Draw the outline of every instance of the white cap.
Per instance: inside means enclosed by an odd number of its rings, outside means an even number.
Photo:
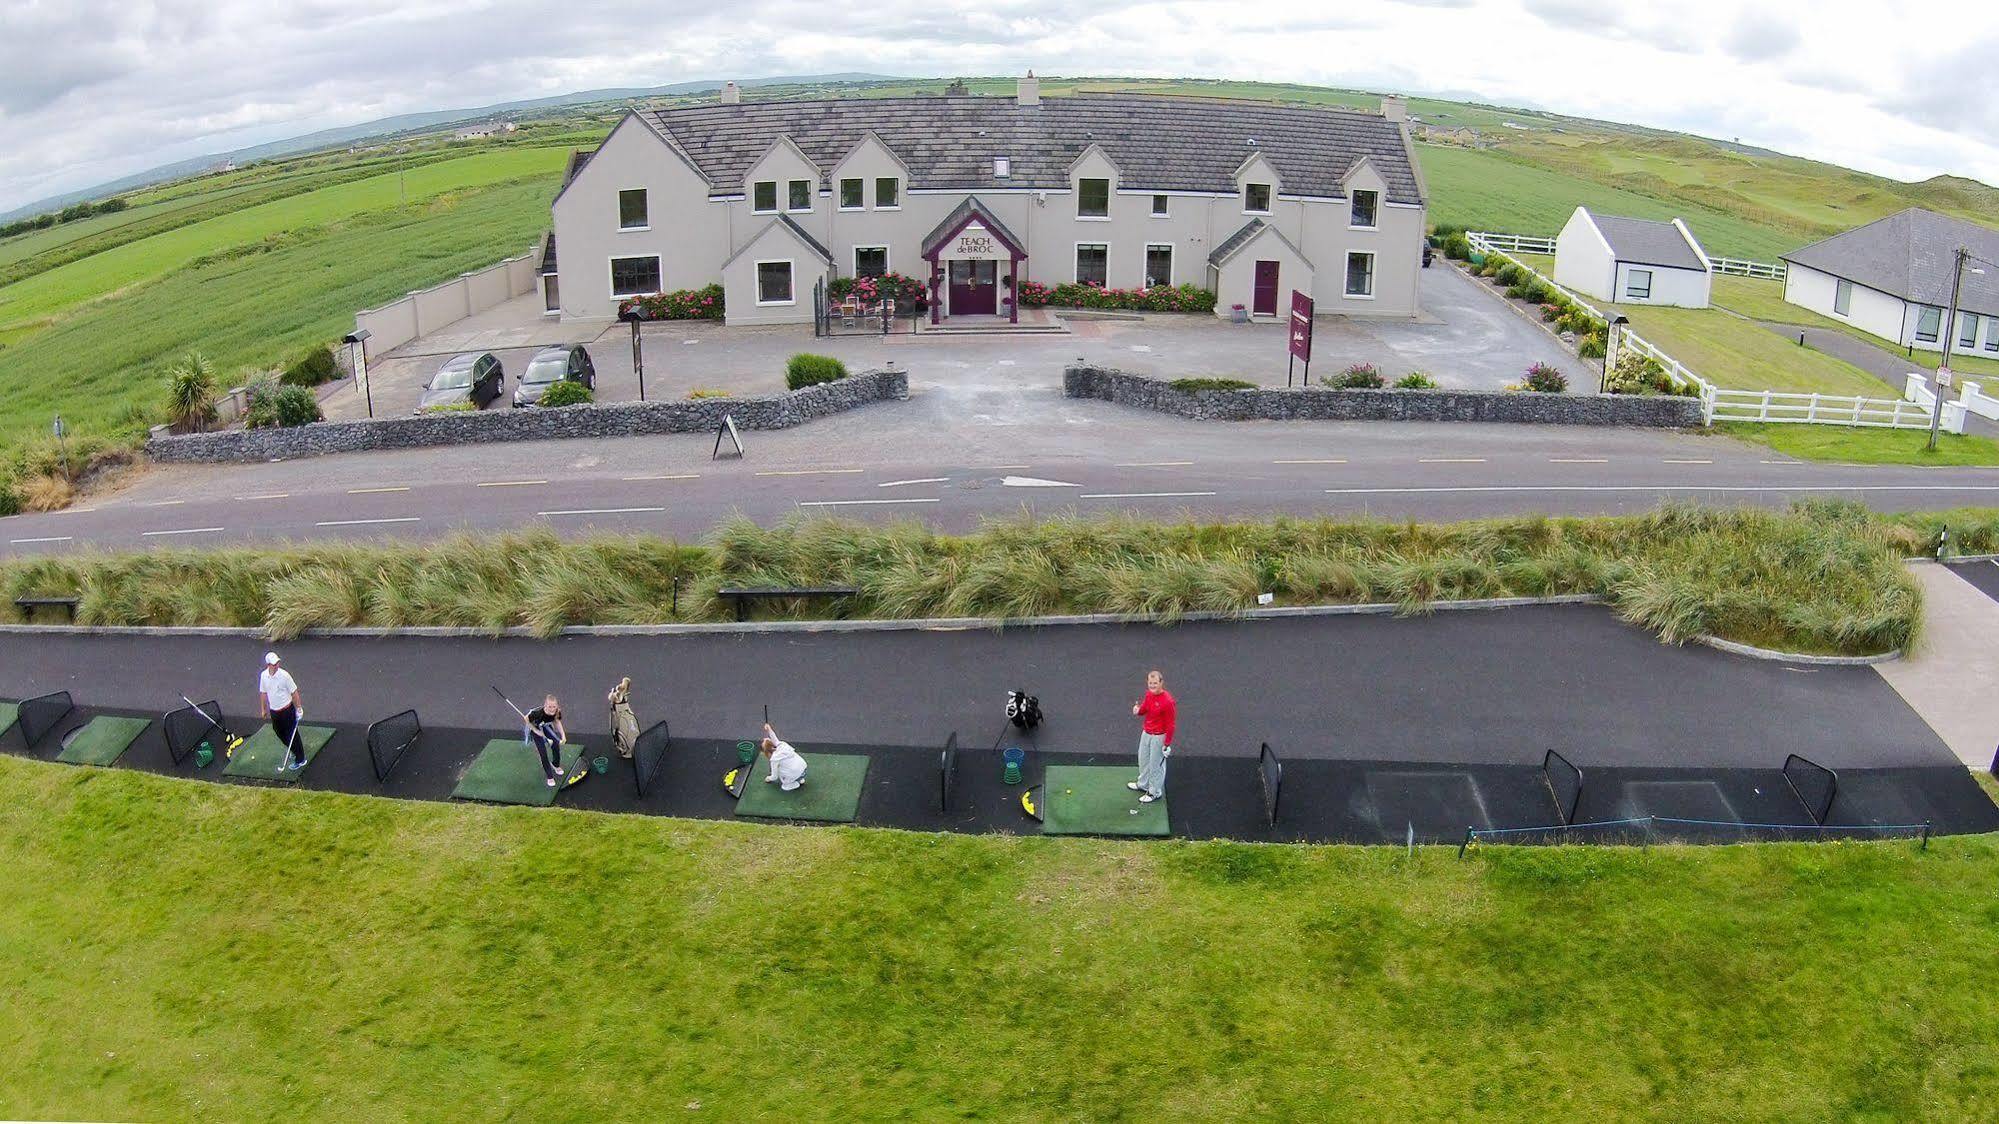
[[[280,661],[278,654],[274,650],[266,653],[263,661],[268,665],[277,665]]]

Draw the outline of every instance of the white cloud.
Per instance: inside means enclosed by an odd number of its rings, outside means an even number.
[[[828,7],[818,0],[616,0],[594,4],[504,0],[12,0],[0,46],[0,209],[176,160],[381,116],[612,86],[648,86],[688,80],[850,71],[935,76],[1019,73],[1214,77],[1304,82],[1374,89],[1476,91],[1478,98],[1720,136],[1909,179],[1950,171],[1999,183],[1999,102],[1982,95],[1999,43],[1999,7],[1912,0],[1892,12],[1851,0],[1770,0],[1750,10],[1735,0],[1659,0],[1642,8],[1581,0],[1389,0],[1358,8],[1295,0],[1246,5],[1232,0],[992,0]]]

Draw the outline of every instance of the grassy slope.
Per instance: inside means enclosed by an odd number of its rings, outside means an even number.
[[[132,407],[153,411],[163,400],[162,368],[183,351],[199,347],[227,378],[347,331],[353,313],[457,273],[489,264],[506,252],[523,253],[545,226],[552,176],[519,182],[436,196],[406,211],[380,212],[273,240],[267,247],[185,268],[76,312],[0,353],[0,440],[38,433],[58,410],[74,425],[98,432],[135,424],[126,417]]]
[[[1783,283],[1735,276],[1716,276],[1713,290],[1713,303],[1746,316],[1771,322],[1837,330],[1906,360],[1906,352],[1849,324],[1814,312],[1783,300]],[[1984,352],[1968,355],[1953,350],[1952,369],[1983,378],[1999,377],[1999,354]],[[1938,356],[1934,353],[1917,353],[1928,357],[1924,360],[1911,362],[1911,369],[1932,369]]]
[[[700,1110],[717,1118],[1324,1119],[1622,1116],[1662,1119],[1779,1118],[1990,1118],[1999,1113],[1998,1030],[1989,1016],[1999,849],[1989,837],[1898,844],[1654,849],[1418,850],[1061,840],[776,827],[430,804],[173,781],[126,771],[78,770],[0,757],[0,1030],[0,1116],[111,1119],[659,1119]]]
[[[398,175],[391,172],[357,182],[335,186],[233,212],[111,249],[0,289],[0,323],[12,325],[49,316],[101,296],[162,275],[203,256],[298,229],[346,219],[358,213],[393,208],[399,205]],[[563,152],[556,149],[511,149],[418,167],[407,172],[407,191],[414,202],[446,192],[505,181],[536,173],[555,174],[562,166]]]
[[[1999,465],[1999,442],[1981,436],[1940,433],[1936,451],[1928,450],[1928,434],[1922,431],[1857,428],[1795,424],[1721,423],[1715,427],[1727,435],[1752,440],[1801,459],[1876,464],[1908,464],[1934,466]]]

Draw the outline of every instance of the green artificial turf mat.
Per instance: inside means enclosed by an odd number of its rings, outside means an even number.
[[[1048,766],[1044,773],[1042,796],[1045,835],[1077,835],[1164,836],[1170,834],[1167,803],[1164,799],[1143,805],[1138,793],[1125,786],[1138,777],[1135,763],[1130,766]]]
[[[111,766],[151,723],[151,719],[99,716],[77,731],[57,757],[59,761],[77,765]]]
[[[497,803],[545,806],[553,804],[560,788],[547,786],[536,751],[521,738],[491,739],[466,769],[452,793],[453,798]],[[559,781],[565,782],[583,763],[584,753],[581,744],[571,743],[563,747],[562,767],[567,771]]]
[[[764,781],[769,774],[769,758],[760,755],[753,764],[754,773],[737,805],[736,815],[749,817],[836,822],[854,822],[869,766],[868,756],[806,753],[807,772],[802,787],[786,793],[775,784]]]
[[[0,735],[3,735],[14,726],[18,718],[19,707],[16,702],[0,703]]]
[[[283,771],[286,753],[272,728],[266,723],[246,740],[229,760],[223,775],[253,779],[294,781],[304,774],[304,769],[289,773]],[[308,766],[334,735],[334,728],[301,724],[296,734],[304,750]]]

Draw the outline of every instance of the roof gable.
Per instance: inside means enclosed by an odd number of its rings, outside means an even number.
[[[615,142],[621,145],[640,142],[645,138],[664,147],[691,172],[712,188],[714,184],[682,147],[654,121],[635,111],[629,111],[595,149],[587,152],[579,150],[572,152],[565,170],[565,180],[551,203],[551,208],[565,196],[573,184],[589,169],[594,158]]]
[[[1314,268],[1309,258],[1278,229],[1261,218],[1253,218],[1215,248],[1209,255],[1209,263],[1219,267],[1248,248],[1264,240],[1274,239],[1308,269]]]
[[[828,176],[836,176],[855,160],[870,154],[878,154],[903,172],[906,179],[909,169],[903,159],[871,130],[862,134],[860,138],[831,168]]]
[[[829,250],[788,215],[780,215],[774,219],[733,254],[722,263],[724,269],[737,260],[752,252],[756,252],[774,237],[787,239],[817,258],[824,264],[831,265],[833,260]]]
[[[921,244],[921,256],[926,260],[935,261],[945,244],[974,224],[979,225],[1001,242],[1015,258],[1026,258],[1025,245],[993,212],[974,196],[968,196],[925,237]]]

